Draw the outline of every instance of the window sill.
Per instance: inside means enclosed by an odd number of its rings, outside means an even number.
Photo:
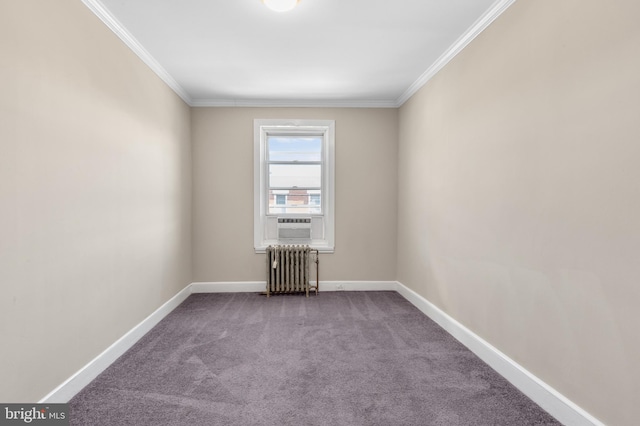
[[[319,253],[330,254],[334,253],[335,249],[334,247],[330,247],[318,245],[310,244],[310,248],[314,250],[318,250]],[[255,254],[262,254],[266,253],[266,250],[268,246],[268,245],[265,246],[254,247]],[[282,245],[296,245],[294,244],[289,244],[285,243]],[[276,245],[279,243],[275,242],[271,245]]]

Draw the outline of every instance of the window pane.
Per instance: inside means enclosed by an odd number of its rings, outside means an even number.
[[[315,161],[321,161],[322,136],[267,136],[268,146],[268,161],[298,161],[302,162]]]
[[[271,190],[269,193],[269,205],[268,214],[322,214],[321,197],[321,190]]]
[[[277,164],[269,164],[269,188],[321,188],[321,165]]]

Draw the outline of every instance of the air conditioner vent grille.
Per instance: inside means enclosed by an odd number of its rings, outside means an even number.
[[[278,223],[306,223],[310,224],[311,222],[311,218],[278,218]]]
[[[277,227],[278,233],[278,240],[281,241],[291,243],[309,243],[311,240],[311,218],[278,218],[278,223]]]

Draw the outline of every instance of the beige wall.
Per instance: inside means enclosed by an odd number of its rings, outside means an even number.
[[[190,109],[101,22],[78,0],[18,0],[0,2],[0,331],[0,402],[36,401],[55,388],[190,282],[190,240]]]
[[[611,425],[633,425],[640,419],[640,340],[638,336],[640,289],[640,57],[640,5],[637,1],[527,0],[517,2],[399,110],[399,144],[398,279],[434,303],[597,418]]]
[[[253,118],[336,119],[336,253],[322,256],[322,280],[398,280],[414,289],[589,412],[609,424],[633,425],[640,416],[640,396],[640,340],[637,336],[640,265],[640,176],[639,167],[640,31],[633,20],[640,15],[640,5],[636,1],[520,0],[400,109],[273,108],[188,108],[78,0],[0,2],[0,393],[0,401],[34,401],[41,398],[191,281],[262,281],[264,260],[253,252]]]
[[[253,123],[254,118],[334,119],[336,123],[336,253],[321,255],[321,280],[395,280],[396,270],[397,109],[311,108],[193,108],[192,113],[194,197],[193,218],[195,231],[193,236],[194,280],[199,282],[222,281],[261,281],[265,279],[264,255],[255,254],[253,246]]]

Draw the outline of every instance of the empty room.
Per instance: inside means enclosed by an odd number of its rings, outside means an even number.
[[[640,413],[640,115],[640,2],[626,0],[187,0],[0,0],[0,424],[160,425],[637,425]]]

